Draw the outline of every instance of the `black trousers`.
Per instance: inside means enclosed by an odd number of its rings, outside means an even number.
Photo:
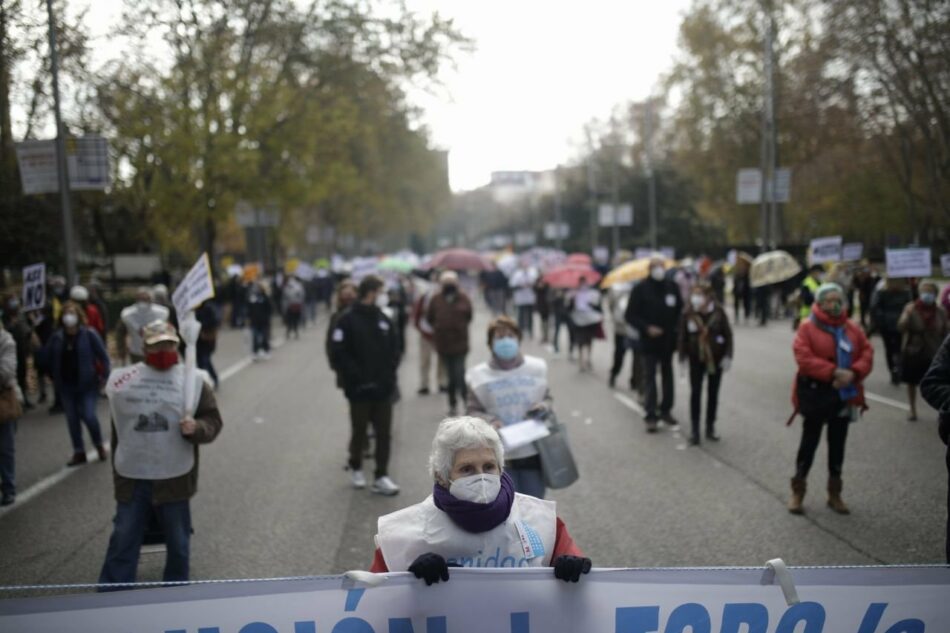
[[[707,384],[706,429],[708,434],[714,431],[718,405],[718,399],[722,376],[722,370],[718,368],[714,374],[708,374],[705,366],[701,363],[690,360],[690,378],[691,392],[690,405],[692,434],[698,437],[700,432],[701,402],[704,379],[708,379]]]
[[[815,453],[820,442],[823,427],[827,425],[828,459],[829,477],[841,478],[847,436],[850,423],[847,418],[832,418],[827,420],[819,418],[805,418],[803,424],[803,430],[799,449],[796,460],[796,478],[806,479],[812,465]]]
[[[643,376],[641,355],[634,349],[629,338],[625,336],[614,334],[614,345],[613,364],[610,373],[612,377],[616,378],[622,371],[625,355],[629,350],[631,357],[631,365],[630,388],[639,391],[643,390],[642,386]]]
[[[899,379],[902,335],[899,331],[883,331],[882,329],[881,334],[885,349],[886,361],[887,366],[893,380]]]
[[[948,498],[947,503],[948,511],[947,528],[946,551],[946,555],[947,563],[950,564],[950,446],[948,446],[946,453],[945,461],[948,473]]]
[[[350,402],[351,436],[349,447],[349,467],[355,470],[361,470],[364,448],[367,443],[367,426],[372,423],[375,433],[375,478],[388,475],[388,463],[390,456],[391,432],[393,404],[390,398],[385,400],[365,402]]]
[[[643,353],[645,374],[644,378],[646,386],[646,420],[655,421],[658,417],[668,415],[674,403],[674,383],[672,365],[672,352],[659,354]],[[660,370],[662,382],[662,399],[659,403],[658,410],[658,394],[656,376],[658,368]]]
[[[448,396],[450,408],[456,408],[458,401],[458,397],[460,394],[463,405],[467,397],[467,390],[465,382],[465,364],[466,354],[455,354],[449,355],[442,355],[443,363],[445,367],[448,380]]]

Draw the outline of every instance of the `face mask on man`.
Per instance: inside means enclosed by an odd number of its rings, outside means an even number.
[[[375,304],[379,309],[386,308],[389,304],[389,297],[387,293],[379,292],[375,300]]]
[[[78,324],[79,320],[78,316],[72,312],[68,312],[63,315],[62,320],[64,326],[68,328],[73,328]]]
[[[502,360],[511,360],[515,358],[519,351],[519,343],[517,339],[513,337],[506,336],[495,339],[492,344],[492,350],[496,357]]]
[[[156,369],[163,371],[168,369],[178,363],[179,359],[177,351],[173,350],[163,350],[159,351],[146,352],[145,359],[146,364]]]
[[[653,279],[657,281],[662,281],[665,276],[665,269],[661,266],[655,266],[650,269],[650,274]]]
[[[457,479],[451,483],[449,490],[450,494],[460,500],[483,504],[494,502],[500,491],[501,484],[500,476],[496,474],[481,473]]]
[[[920,298],[923,303],[927,305],[933,305],[936,301],[936,296],[934,293],[926,292],[920,294]]]
[[[702,295],[694,295],[696,294],[690,296],[690,302],[694,310],[699,310],[703,308],[706,302],[706,298]]]

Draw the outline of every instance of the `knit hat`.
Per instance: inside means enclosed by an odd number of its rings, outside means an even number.
[[[839,284],[831,282],[821,284],[815,293],[815,300],[818,304],[822,301],[824,296],[830,292],[835,292],[844,298],[844,292],[842,288]]]

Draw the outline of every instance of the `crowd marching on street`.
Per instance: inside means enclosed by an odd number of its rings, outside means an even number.
[[[918,393],[940,413],[940,436],[946,444],[950,427],[950,289],[928,279],[885,277],[868,261],[798,268],[782,279],[758,280],[752,259],[736,253],[727,260],[616,257],[610,266],[584,255],[537,249],[527,253],[415,260],[402,267],[334,265],[299,272],[287,267],[266,275],[255,266],[231,267],[193,314],[200,330],[188,351],[188,324],[170,299],[168,282],[107,293],[97,278],[69,288],[61,275],[48,278],[48,300],[40,310],[22,311],[18,291],[3,296],[0,336],[0,386],[8,387],[0,424],[0,470],[3,507],[17,502],[15,450],[17,422],[41,406],[64,418],[73,452],[63,462],[70,468],[111,460],[116,507],[112,533],[99,577],[102,591],[135,581],[141,543],[157,525],[167,548],[164,581],[189,580],[190,501],[197,491],[199,448],[228,429],[216,402],[220,378],[213,363],[220,329],[245,330],[248,353],[255,363],[273,362],[273,327],[280,322],[287,342],[295,341],[326,312],[323,352],[349,408],[350,438],[340,449],[351,487],[391,497],[401,490],[390,468],[394,405],[407,395],[445,397],[444,416],[434,437],[429,462],[434,491],[424,501],[379,518],[371,571],[409,570],[428,584],[447,580],[452,566],[492,566],[472,553],[497,550],[523,566],[551,566],[557,578],[575,582],[592,567],[546,495],[549,489],[569,486],[579,475],[556,415],[559,394],[549,384],[547,360],[526,352],[527,341],[576,363],[578,373],[594,372],[592,347],[612,344],[612,365],[604,368],[605,390],[631,389],[642,408],[643,431],[650,436],[681,425],[673,414],[678,374],[688,380],[688,445],[729,441],[729,427],[718,419],[720,389],[734,363],[738,324],[784,319],[796,330],[790,347],[797,369],[790,372],[792,422],[802,418],[798,453],[789,456],[789,513],[805,514],[808,476],[824,431],[828,448],[827,505],[835,514],[850,514],[843,497],[844,459],[849,427],[867,408],[863,384],[875,368],[906,388],[910,423],[927,417],[918,404]],[[410,344],[418,348],[418,383],[400,386],[397,376]],[[532,526],[539,554],[526,553],[508,521]],[[875,359],[869,336],[882,338],[886,358]],[[490,354],[486,362],[468,363],[474,345]],[[110,419],[99,419],[96,404],[108,399]],[[487,328],[475,327],[477,312],[491,314]],[[184,361],[192,351],[198,372],[189,374]],[[532,430],[539,434],[526,440],[517,437]]]

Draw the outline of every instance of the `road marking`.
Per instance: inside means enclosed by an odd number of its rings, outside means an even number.
[[[866,399],[885,404],[904,411],[910,411],[910,407],[908,404],[886,397],[869,392],[865,392],[865,397]]]
[[[641,405],[630,398],[620,393],[614,393],[614,398],[635,412],[642,417],[646,417],[646,411]]]
[[[80,470],[82,466],[70,467],[64,466],[62,469],[42,479],[23,492],[17,494],[16,502],[12,505],[0,508],[0,518],[15,509],[22,506],[28,502]],[[247,356],[224,370],[219,374],[219,381],[221,382],[235,375],[253,363],[253,356]],[[87,453],[88,462],[98,462],[98,453],[93,450]],[[286,342],[284,338],[278,338],[271,346],[272,350],[278,349]]]

